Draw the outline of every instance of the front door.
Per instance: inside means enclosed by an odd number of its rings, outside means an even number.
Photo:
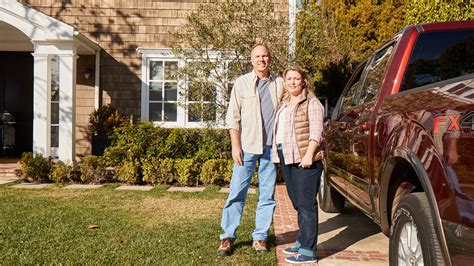
[[[33,56],[28,52],[0,52],[0,156],[16,157],[20,156],[22,152],[31,152],[33,143]]]

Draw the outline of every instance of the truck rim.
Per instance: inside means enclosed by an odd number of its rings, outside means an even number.
[[[400,235],[398,249],[398,265],[424,265],[423,260],[422,248],[420,239],[418,236],[418,231],[416,225],[412,222],[408,222],[403,225]]]

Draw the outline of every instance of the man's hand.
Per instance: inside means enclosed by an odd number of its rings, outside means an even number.
[[[241,166],[243,165],[242,156],[242,151],[240,147],[236,148],[232,147],[232,157],[234,161],[237,165]]]
[[[237,165],[242,166],[243,164],[243,157],[240,140],[240,132],[234,129],[230,129],[230,134],[232,146],[232,157],[234,161]]]

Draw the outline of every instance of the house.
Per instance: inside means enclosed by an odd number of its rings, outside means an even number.
[[[202,1],[196,0],[73,0],[65,1],[43,0],[0,0],[0,113],[9,117],[10,131],[1,132],[2,153],[11,148],[11,155],[31,151],[58,158],[64,161],[75,161],[77,157],[91,154],[91,133],[88,129],[89,114],[100,106],[110,104],[125,114],[133,116],[137,120],[158,122],[166,126],[195,127],[200,120],[187,115],[186,108],[177,104],[180,93],[178,85],[182,81],[174,79],[172,73],[180,64],[170,49],[170,34],[182,25],[188,12],[197,8]],[[274,0],[280,11],[288,12],[288,0]],[[11,134],[14,127],[14,145],[7,146],[11,139],[5,141],[4,135]]]

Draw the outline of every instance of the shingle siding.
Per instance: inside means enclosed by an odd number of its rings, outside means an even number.
[[[100,62],[100,72],[101,104],[111,104],[123,113],[137,117],[140,117],[141,75],[141,57],[136,51],[136,47],[168,48],[171,44],[170,32],[174,32],[177,28],[185,23],[185,17],[188,12],[197,8],[201,2],[208,1],[194,0],[155,1],[149,0],[73,0],[69,1],[47,0],[20,0],[19,2],[26,4],[46,14],[73,26],[86,36],[99,44],[102,48]],[[78,154],[90,154],[90,134],[87,129],[88,116],[94,109],[94,90],[93,77],[84,84],[77,85],[77,120],[76,139]],[[78,83],[85,68],[80,64],[86,64],[94,67],[94,56],[86,59],[81,55],[78,62]],[[277,10],[283,14],[288,12],[288,0],[275,0]]]

